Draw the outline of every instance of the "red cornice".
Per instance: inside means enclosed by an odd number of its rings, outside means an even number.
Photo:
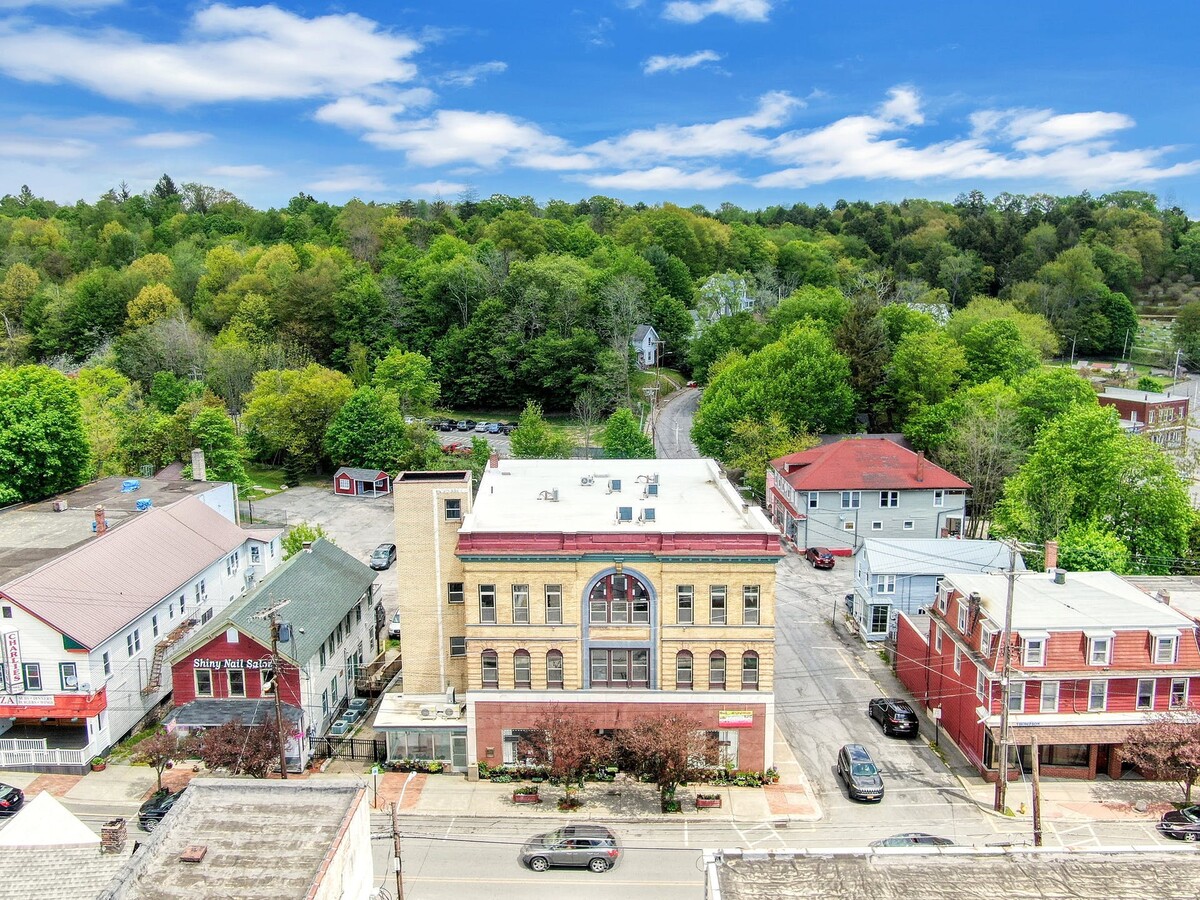
[[[742,555],[782,555],[778,535],[771,533],[738,534],[722,533],[675,533],[637,532],[632,525],[629,532],[573,533],[552,532],[504,533],[473,532],[459,535],[458,555],[492,553],[574,554],[594,552],[605,553],[648,553],[667,556],[695,553]]]

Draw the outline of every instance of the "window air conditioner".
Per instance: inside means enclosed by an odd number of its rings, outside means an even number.
[[[419,712],[420,719],[425,720],[431,720],[437,718],[438,708],[435,704],[425,704],[420,707]]]
[[[441,714],[443,718],[450,719],[456,719],[461,717],[462,713],[462,708],[456,704],[449,704],[441,707]]]

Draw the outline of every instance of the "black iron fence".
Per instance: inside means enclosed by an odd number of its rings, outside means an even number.
[[[314,757],[384,762],[387,757],[387,747],[385,739],[361,739],[334,737],[311,737],[310,746]]]

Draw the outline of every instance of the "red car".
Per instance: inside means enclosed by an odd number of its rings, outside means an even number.
[[[832,569],[835,563],[835,559],[829,548],[817,547],[811,547],[806,550],[805,557],[808,562],[815,568],[822,569]]]

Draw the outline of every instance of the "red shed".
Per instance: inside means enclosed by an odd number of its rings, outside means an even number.
[[[342,466],[334,475],[334,492],[339,495],[372,497],[389,494],[391,487],[391,478],[385,471]]]

